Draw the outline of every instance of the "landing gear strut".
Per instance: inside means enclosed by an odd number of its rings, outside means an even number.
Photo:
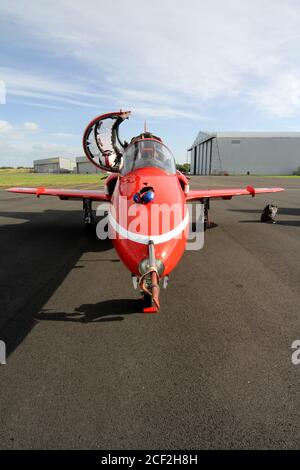
[[[148,245],[149,265],[149,269],[140,277],[139,281],[139,285],[143,294],[144,305],[143,312],[146,313],[155,313],[159,310],[160,306],[159,299],[159,291],[160,293],[159,284],[159,277],[158,270],[156,264],[154,243],[151,239]]]
[[[85,226],[89,226],[94,225],[95,221],[93,214],[92,207],[92,202],[90,199],[86,198],[84,198],[83,201],[84,220],[84,222]]]
[[[204,205],[204,231],[206,231],[209,227],[210,229],[210,223],[209,214],[208,216],[210,206],[209,202],[209,198],[206,198],[202,201]]]

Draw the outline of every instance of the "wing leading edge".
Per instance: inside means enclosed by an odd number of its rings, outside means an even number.
[[[279,187],[263,188],[255,188],[251,186],[247,186],[246,188],[242,189],[210,189],[190,190],[186,197],[186,201],[200,200],[206,198],[215,198],[230,199],[235,196],[248,195],[253,197],[257,194],[272,193],[284,191],[284,188]]]
[[[40,187],[36,188],[20,187],[15,187],[7,189],[8,192],[29,194],[33,194],[38,197],[43,196],[56,196],[63,200],[73,199],[76,200],[89,199],[92,201],[108,201],[108,199],[105,192],[100,190],[88,190],[66,189],[50,188]]]
[[[18,187],[14,187],[6,190],[9,192],[29,194],[33,194],[37,196],[56,196],[63,200],[72,199],[89,199],[93,201],[108,201],[109,199],[104,191],[98,190],[88,190],[66,189],[50,188],[40,187],[36,188]],[[253,197],[257,194],[272,193],[284,191],[284,188],[277,187],[269,188],[255,188],[251,186],[248,186],[244,189],[212,189],[190,190],[186,197],[186,201],[200,200],[206,198],[215,198],[230,199],[235,196],[248,195]]]

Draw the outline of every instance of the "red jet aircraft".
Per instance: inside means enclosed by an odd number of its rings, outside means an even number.
[[[186,202],[197,200],[204,205],[204,229],[208,223],[208,211],[210,198],[230,199],[234,196],[249,195],[253,197],[257,194],[283,191],[283,188],[254,188],[249,186],[245,189],[210,189],[190,190],[187,177],[177,171],[173,155],[160,138],[145,132],[133,138],[129,144],[121,141],[118,130],[121,123],[129,117],[130,113],[121,111],[97,116],[86,128],[83,138],[83,148],[88,159],[100,169],[110,173],[105,183],[105,190],[52,189],[43,187],[35,188],[9,188],[10,192],[34,194],[38,197],[46,195],[57,196],[62,200],[72,199],[83,200],[84,220],[86,224],[93,224],[92,201],[109,203],[110,208],[108,218],[109,235],[119,256],[132,275],[134,286],[140,288],[144,299],[144,312],[156,312],[159,308],[159,286],[161,281],[166,288],[168,277],[181,258],[185,249],[189,230],[189,215]],[[177,208],[176,213],[170,214],[170,208]]]

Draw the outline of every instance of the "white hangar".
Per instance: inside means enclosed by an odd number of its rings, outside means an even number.
[[[76,171],[78,174],[103,173],[100,169],[99,169],[91,162],[84,156],[80,156],[82,157],[76,157]]]
[[[191,166],[190,173],[197,175],[236,174],[288,175],[290,175],[300,167],[300,132],[227,132],[207,133],[200,131],[192,146],[188,149],[189,159]]]
[[[33,164],[35,173],[69,173],[74,171],[75,163],[74,161],[68,158],[62,157],[52,157],[54,158],[49,158],[37,160],[34,160]]]

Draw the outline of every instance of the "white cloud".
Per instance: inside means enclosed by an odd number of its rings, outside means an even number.
[[[94,104],[100,100],[109,100],[114,103],[115,109],[120,109],[120,103],[123,109],[128,108],[133,109],[135,114],[150,117],[165,117],[169,118],[182,117],[194,119],[206,119],[206,117],[184,109],[184,101],[179,97],[175,97],[166,93],[152,93],[116,87],[111,87],[110,93],[89,92],[85,89],[76,88],[67,82],[55,80],[53,83],[51,79],[44,80],[43,77],[22,72],[22,79],[16,69],[0,68],[0,74],[5,77],[8,87],[8,95],[16,97],[26,97],[35,100],[42,100],[63,103],[68,105],[99,109],[99,104]],[[63,108],[33,101],[26,104],[37,106],[53,109],[61,109]],[[82,96],[92,101],[84,101],[72,98],[72,96]],[[54,90],[64,95],[53,94]]]
[[[253,91],[252,95],[253,103],[261,110],[278,117],[287,117],[295,115],[300,107],[300,73],[297,75],[287,74],[283,74],[277,77],[273,82]]]
[[[14,100],[10,100],[10,103],[16,103],[25,105],[31,107],[36,107],[48,109],[60,110],[65,109],[64,107],[56,105],[50,105],[43,103],[32,102],[19,100],[15,101]]]
[[[99,107],[98,103],[107,100],[119,107],[127,105],[141,114],[148,112],[150,116],[199,118],[199,113],[214,100],[233,98],[245,101],[255,108],[276,116],[287,116],[299,112],[298,83],[300,72],[299,41],[300,19],[300,5],[298,0],[253,0],[249,1],[231,0],[190,0],[183,2],[153,0],[150,4],[144,0],[127,0],[117,4],[102,0],[87,0],[83,3],[69,0],[30,0],[19,0],[18,7],[9,0],[2,0],[0,7],[1,16],[13,18],[26,33],[31,35],[31,45],[45,54],[62,59],[66,57],[81,67],[83,76],[43,76],[42,72],[36,73],[6,69],[0,70],[0,77],[6,81],[8,94],[39,100],[64,103],[68,106]]]
[[[39,127],[37,123],[28,121],[23,123],[24,124],[13,124],[7,121],[1,120],[0,123],[0,134],[7,135],[11,135],[15,138],[24,137],[25,134],[29,132],[36,131],[40,128]]]
[[[67,138],[71,138],[75,137],[75,134],[70,133],[66,132],[54,132],[56,133],[51,133],[52,136],[64,138],[67,137]]]
[[[4,135],[9,133],[13,128],[13,126],[7,121],[1,120],[0,123],[0,134],[4,134]]]
[[[80,147],[72,146],[74,147],[63,144],[59,144],[46,142],[40,142],[28,147],[27,154],[29,150],[34,157],[41,156],[41,158],[46,157],[44,158],[55,156],[60,156],[58,155],[65,156],[73,157],[76,155],[82,155],[82,150]]]
[[[0,76],[4,77],[7,84],[7,94],[8,96],[33,98],[35,100],[39,100],[52,101],[65,104],[90,108],[98,107],[95,104],[88,102],[72,98],[72,94],[76,96],[81,95],[85,96],[85,92],[78,89],[72,89],[71,84],[68,88],[67,82],[55,80],[43,80],[43,77],[36,75],[29,74],[25,71],[21,72],[15,69],[0,68]],[[58,95],[53,93],[56,89],[62,95]]]
[[[25,130],[32,131],[36,131],[38,128],[38,124],[34,123],[36,122],[31,122],[27,121],[29,122],[25,122],[23,126]]]
[[[2,80],[0,80],[0,105],[6,103],[6,89],[5,82]]]

